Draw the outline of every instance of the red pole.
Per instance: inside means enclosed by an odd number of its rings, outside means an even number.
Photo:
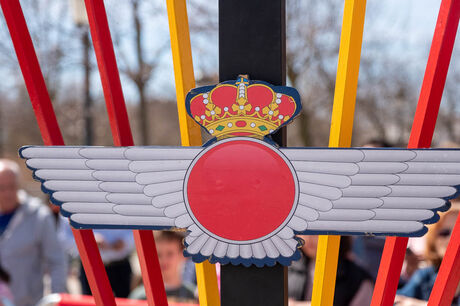
[[[457,217],[456,225],[454,227],[450,241],[441,265],[433,288],[428,303],[429,306],[446,305],[451,305],[454,296],[460,279],[460,217]]]
[[[134,145],[124,99],[118,70],[105,8],[102,0],[85,0],[89,23],[100,74],[114,142],[115,146],[130,146]],[[167,300],[158,259],[153,232],[145,230],[134,230],[133,233],[139,258],[144,284],[149,305],[167,305]]]
[[[0,0],[0,2],[10,33],[20,66],[42,136],[45,145],[64,145],[63,138],[58,125],[52,105],[44,80],[33,45],[23,14],[20,4],[18,0]],[[104,268],[92,230],[72,230],[87,277],[97,305],[116,305],[110,284]]]
[[[430,147],[434,131],[443,91],[454,44],[460,16],[460,0],[443,0],[441,4],[434,35],[418,102],[408,146],[408,148],[425,148]],[[399,237],[387,237],[373,294],[371,306],[384,305],[393,305],[399,279],[403,263],[408,240],[407,238]],[[451,252],[458,253],[458,237],[460,233],[455,233],[452,237],[457,239],[453,241],[451,240],[449,245]],[[457,225],[456,230],[460,229]],[[439,293],[444,296],[444,293]]]

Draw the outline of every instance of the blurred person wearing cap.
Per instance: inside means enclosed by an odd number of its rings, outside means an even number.
[[[46,272],[50,275],[51,283],[51,289],[53,293],[65,292],[66,286],[67,267],[63,251],[58,241],[55,223],[48,207],[43,204],[39,199],[28,196],[25,192],[19,189],[20,184],[19,179],[20,173],[18,165],[10,160],[0,159],[0,261],[5,270],[10,276],[10,286],[14,299],[14,304],[20,306],[35,305],[43,295],[44,287],[43,279]]]

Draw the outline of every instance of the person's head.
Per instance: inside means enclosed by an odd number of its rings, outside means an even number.
[[[444,256],[445,255],[448,243],[457,218],[460,211],[460,202],[457,198],[456,200],[452,201],[452,207],[446,212],[440,213],[440,220],[436,223],[430,226],[426,238],[426,248],[425,255],[427,260],[435,267],[439,267]]]
[[[183,251],[184,247],[182,241],[184,237],[180,232],[166,231],[155,232],[155,238],[156,244],[160,265],[162,272],[163,276],[167,279],[179,275],[179,271],[184,260]]]
[[[6,213],[14,211],[19,204],[17,196],[17,192],[19,188],[19,176],[20,172],[19,167],[16,163],[10,160],[4,159],[0,159],[0,213]]]

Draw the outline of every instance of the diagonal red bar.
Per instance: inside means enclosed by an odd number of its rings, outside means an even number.
[[[418,102],[408,146],[408,148],[425,148],[430,146],[434,131],[443,91],[454,44],[459,21],[460,11],[460,0],[443,0],[441,4],[434,35]],[[408,240],[407,238],[398,237],[387,237],[373,294],[371,306],[384,305],[393,305],[399,279],[403,263]],[[456,233],[451,240],[449,244],[450,252],[458,253],[459,244],[458,241],[458,233]],[[443,276],[441,272],[446,273],[453,273],[456,271],[446,271],[446,269],[438,273]],[[459,230],[458,225],[455,229]],[[445,285],[442,289],[446,289]],[[441,291],[440,295],[444,295]]]
[[[112,42],[105,8],[103,0],[85,0],[91,34],[95,51],[111,127],[114,144],[117,146],[130,146],[134,145],[120,80],[119,74]],[[167,305],[167,300],[154,239],[153,232],[145,230],[134,230],[133,233],[139,258],[144,284],[149,305]]]
[[[64,145],[64,141],[57,122],[55,115],[33,45],[23,14],[20,4],[18,0],[0,0],[1,6],[9,29],[20,66],[31,101],[40,130],[45,145]],[[116,305],[109,281],[105,271],[92,230],[78,230],[72,229],[73,233],[88,280],[97,305]]]
[[[447,305],[451,305],[454,296],[460,279],[460,218],[458,217],[447,249],[438,273],[438,275],[433,288],[429,299],[428,306]]]

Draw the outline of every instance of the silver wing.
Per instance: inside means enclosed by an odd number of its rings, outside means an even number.
[[[372,234],[407,236],[422,236],[426,231],[424,224],[436,222],[439,218],[437,211],[447,210],[450,206],[448,200],[457,197],[460,183],[460,151],[448,149],[405,150],[401,149],[293,149],[285,148],[281,150],[291,162],[297,174],[300,189],[299,204],[295,214],[288,226],[298,232],[317,233]]]
[[[73,226],[77,228],[111,228],[164,229],[175,227],[185,228],[193,223],[185,207],[182,190],[186,171],[192,161],[203,148],[197,147],[72,147],[65,146],[51,147],[31,146],[21,148],[20,153],[21,157],[27,159],[26,165],[34,171],[34,177],[42,181],[42,189],[51,195],[51,200],[56,204],[61,205],[61,212],[69,217]]]

